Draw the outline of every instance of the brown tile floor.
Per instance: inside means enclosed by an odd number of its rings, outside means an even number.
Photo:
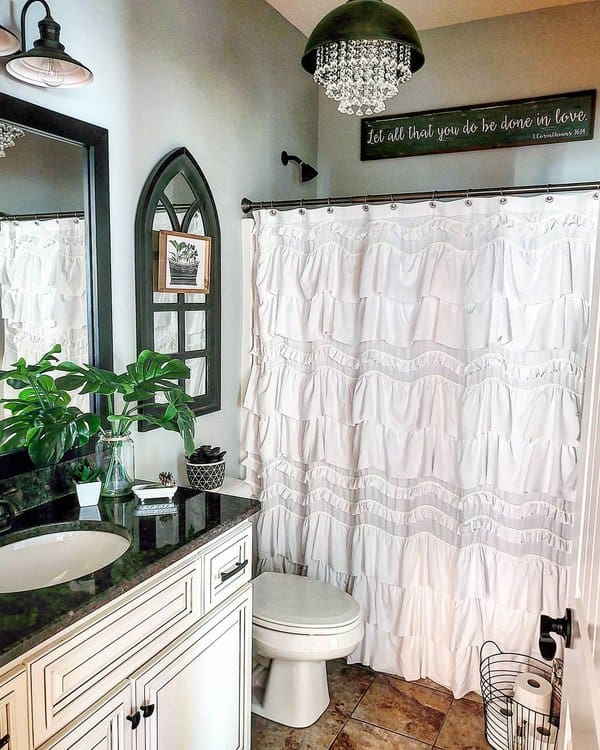
[[[433,750],[490,750],[483,733],[483,718],[481,698],[473,693],[460,700],[454,700],[449,691],[429,680],[410,682],[384,674],[377,673],[359,665],[348,666],[343,659],[328,663],[331,703],[326,711],[313,726],[303,729],[288,728],[256,716],[252,717],[252,750]]]

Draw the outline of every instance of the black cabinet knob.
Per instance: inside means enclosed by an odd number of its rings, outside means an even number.
[[[572,609],[567,609],[564,618],[552,618],[543,614],[540,619],[540,626],[539,647],[542,657],[546,660],[552,660],[555,656],[557,647],[556,643],[550,634],[554,633],[564,638],[567,649],[571,646],[572,632]]]
[[[126,717],[128,721],[130,721],[131,722],[132,730],[136,730],[139,725],[141,720],[141,716],[139,711],[136,711],[135,713],[131,715]]]
[[[147,705],[140,706],[143,714],[144,719],[149,718],[153,713],[155,708],[155,704],[149,704]]]

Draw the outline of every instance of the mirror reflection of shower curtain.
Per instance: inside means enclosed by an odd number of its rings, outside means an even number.
[[[0,299],[4,344],[2,355],[2,367],[7,368],[22,356],[29,363],[35,362],[58,342],[62,348],[61,358],[80,363],[89,361],[87,312],[85,222],[77,218],[60,218],[47,220],[0,221]],[[84,410],[89,410],[89,396],[75,396],[72,403]]]
[[[246,394],[246,479],[258,492],[263,507],[257,523],[259,570],[285,570],[324,580],[348,590],[360,602],[366,623],[365,639],[350,659],[412,680],[427,677],[450,688],[457,698],[479,688],[479,646],[491,638],[504,650],[536,654],[540,612],[556,617],[564,615],[571,553],[584,373],[600,200],[591,193],[572,195],[519,197],[279,212],[264,210],[256,215],[253,286],[255,295],[253,363]]]

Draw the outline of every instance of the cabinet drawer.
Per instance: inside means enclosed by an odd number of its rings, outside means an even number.
[[[131,688],[128,682],[124,681],[117,688],[111,696],[97,703],[85,714],[68,726],[43,746],[40,750],[104,750],[133,750],[135,743],[135,738],[131,723],[127,721],[126,717],[131,701]]]
[[[81,628],[71,632],[31,661],[29,665],[32,705],[34,743],[36,747],[47,740],[86,710],[125,677],[201,618],[201,597],[200,558],[172,570],[153,585],[143,586],[128,593],[120,602]]]
[[[251,579],[252,526],[248,524],[243,526],[239,531],[226,539],[204,554],[204,611],[207,612],[215,607]]]

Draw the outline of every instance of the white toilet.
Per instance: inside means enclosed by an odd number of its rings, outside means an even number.
[[[365,633],[359,604],[348,594],[330,585],[299,576],[276,573],[263,573],[254,580],[253,631],[254,654],[260,665],[255,671],[256,682],[253,692],[252,710],[259,715],[290,727],[304,727],[314,723],[330,703],[326,670],[326,660],[347,656],[355,650]]]

